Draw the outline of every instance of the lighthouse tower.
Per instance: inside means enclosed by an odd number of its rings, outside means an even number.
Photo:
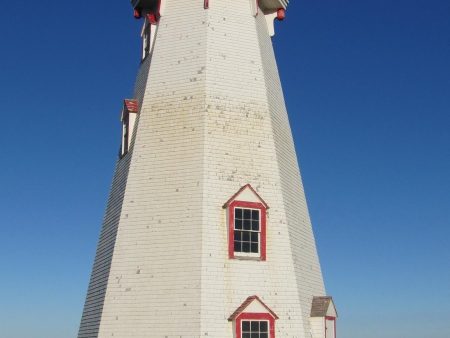
[[[323,281],[271,40],[274,19],[283,19],[288,0],[133,0],[134,15],[143,22],[141,60],[133,97],[123,100],[122,119],[122,141],[83,312],[78,338],[200,338],[282,338],[335,338],[336,311],[331,297],[326,296]]]

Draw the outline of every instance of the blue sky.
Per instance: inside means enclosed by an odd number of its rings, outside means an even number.
[[[295,0],[289,7],[286,21],[278,24],[274,44],[299,157],[328,293],[335,297],[339,313],[338,333],[341,338],[450,338],[450,325],[447,318],[450,308],[450,3],[446,0],[383,0],[379,1],[333,0]],[[76,335],[120,137],[119,113],[122,99],[130,96],[138,64],[140,23],[133,20],[129,1],[93,2],[56,2],[44,0],[4,3],[0,15],[0,102],[3,115],[0,205],[0,338],[68,338]]]

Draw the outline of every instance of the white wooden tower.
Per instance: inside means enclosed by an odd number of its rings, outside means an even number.
[[[133,97],[124,101],[122,116],[123,131],[122,142],[77,338],[199,338],[266,338],[271,337],[334,338],[336,314],[333,302],[325,293],[321,272],[271,40],[274,19],[283,19],[288,0],[133,0],[134,16],[144,20],[142,57]]]

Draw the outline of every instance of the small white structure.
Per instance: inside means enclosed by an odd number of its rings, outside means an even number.
[[[142,56],[133,97],[124,101],[122,116],[122,143],[98,245],[80,326],[78,338],[253,338],[311,338],[330,338],[336,313],[330,301],[318,317],[316,308],[326,294],[309,216],[271,40],[274,18],[283,19],[288,0],[132,0],[135,17],[145,19],[142,34]]]
[[[311,338],[336,338],[336,327],[337,313],[332,297],[314,297],[312,303],[310,319],[311,329]]]

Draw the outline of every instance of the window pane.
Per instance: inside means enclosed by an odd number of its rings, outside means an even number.
[[[255,231],[259,231],[259,221],[252,221],[252,230]]]
[[[235,241],[234,244],[234,251],[237,252],[242,252],[241,249],[241,242]]]
[[[241,219],[242,219],[242,209],[238,208],[235,208],[235,217]]]
[[[261,321],[260,324],[260,330],[262,333],[265,332],[267,333],[268,331],[268,322],[266,321]]]
[[[256,232],[252,232],[251,235],[251,242],[253,242],[257,243],[258,241],[259,234]]]
[[[245,331],[249,332],[250,330],[250,322],[248,321],[242,321],[242,330]]]
[[[248,242],[250,241],[250,232],[244,231],[243,234],[242,240]]]
[[[235,229],[242,229],[242,220],[235,219]]]
[[[258,251],[258,244],[256,243],[252,243],[251,246],[251,252],[254,253],[258,253],[259,249]]]
[[[254,332],[259,332],[259,321],[252,321],[251,324],[251,331]]]
[[[244,209],[244,219],[251,219],[251,210],[249,209]]]
[[[240,231],[234,231],[234,240],[237,241],[241,241],[242,239],[242,232]]]
[[[252,210],[252,219],[255,220],[259,220],[259,210]]]
[[[260,338],[268,338],[268,334],[266,333],[260,333]]]
[[[246,242],[243,242],[242,245],[242,252],[248,252],[246,253],[250,252],[250,243]]]
[[[244,229],[247,230],[251,230],[251,221],[249,220],[244,220]]]
[[[252,333],[251,336],[251,338],[259,338],[259,333]]]
[[[242,338],[250,338],[250,333],[243,333],[242,336]]]

